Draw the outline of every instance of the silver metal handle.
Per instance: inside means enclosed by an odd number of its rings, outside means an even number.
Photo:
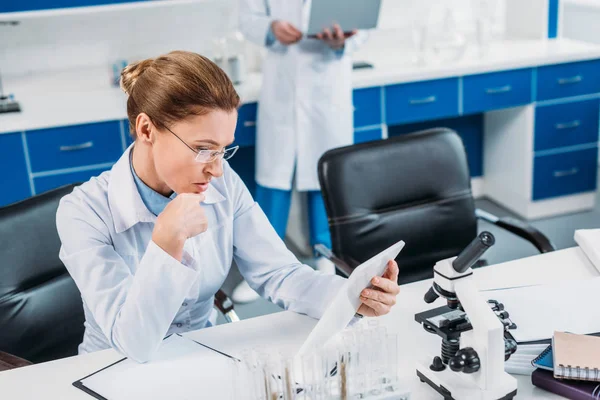
[[[245,121],[244,123],[244,127],[252,127],[256,126],[256,121]]]
[[[580,171],[579,170],[578,168],[572,168],[572,169],[560,171],[554,171],[554,177],[557,178],[568,176],[571,176],[576,174]]]
[[[435,96],[429,96],[429,97],[418,99],[410,99],[410,104],[413,105],[424,104],[433,103],[437,101],[437,97]]]
[[[61,152],[65,152],[76,151],[85,149],[93,147],[94,144],[92,140],[87,142],[75,145],[70,145],[60,146],[59,149]]]
[[[490,88],[486,89],[486,93],[489,94],[495,94],[506,93],[512,91],[512,87],[511,85],[507,85],[505,86],[494,88]]]
[[[582,81],[583,80],[583,76],[581,75],[577,75],[572,77],[566,78],[560,78],[558,79],[558,83],[561,85],[578,83]]]
[[[559,130],[571,129],[579,127],[581,125],[581,121],[580,120],[576,120],[571,122],[565,123],[560,123],[555,125],[555,127],[558,131]]]

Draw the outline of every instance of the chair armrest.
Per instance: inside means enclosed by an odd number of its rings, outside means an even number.
[[[0,351],[0,371],[3,371],[30,365],[32,365],[32,363],[28,361],[18,357],[11,354]]]
[[[349,277],[353,270],[348,264],[339,258],[335,256],[333,252],[323,244],[318,244],[313,247],[316,253],[326,258],[333,263],[336,267],[345,277]]]
[[[214,306],[224,315],[225,319],[229,322],[237,322],[240,320],[238,316],[234,310],[233,302],[229,298],[221,289],[214,295]]]
[[[500,218],[482,210],[477,209],[476,214],[477,218],[484,220],[512,233],[528,241],[536,247],[540,253],[545,253],[555,251],[555,248],[548,237],[544,235],[541,231],[523,221],[509,217]]]

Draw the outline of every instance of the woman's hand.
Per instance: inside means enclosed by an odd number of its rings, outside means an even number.
[[[381,316],[389,313],[391,309],[396,303],[396,296],[401,292],[397,282],[399,270],[397,263],[393,260],[389,260],[386,270],[382,277],[375,277],[371,279],[371,284],[375,287],[372,289],[365,289],[361,292],[360,299],[362,303],[357,312],[362,315],[371,317],[376,316]]]
[[[330,29],[326,28],[323,32],[316,35],[318,39],[323,41],[333,49],[338,50],[344,47],[346,39],[347,39],[355,35],[358,31],[354,30],[348,35],[345,35],[341,28],[338,24],[335,24],[333,28],[333,33]]]
[[[207,230],[208,226],[208,222],[204,211],[200,203],[205,199],[205,194],[184,194],[179,195],[169,203],[158,217],[156,221],[152,236],[153,241],[166,252],[176,259],[181,261],[183,252],[183,247],[187,239],[195,236]]]
[[[275,20],[277,21],[272,22],[271,27],[276,39],[281,43],[285,45],[290,45],[295,43],[301,40],[302,36],[302,32],[290,23],[285,21]]]

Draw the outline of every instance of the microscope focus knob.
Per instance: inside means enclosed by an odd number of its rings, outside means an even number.
[[[461,372],[469,374],[476,372],[480,369],[481,363],[477,353],[473,348],[468,347],[459,350],[456,355],[450,358],[448,364],[451,370],[455,372]]]

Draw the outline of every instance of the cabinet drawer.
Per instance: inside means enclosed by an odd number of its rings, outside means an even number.
[[[0,207],[12,203],[16,202],[31,196],[31,192],[25,157],[25,153],[23,148],[22,137],[20,133],[12,133],[10,134],[4,134],[0,135],[0,181],[2,184],[2,190],[0,190]]]
[[[536,108],[535,126],[534,149],[536,151],[546,150],[554,148],[597,142],[598,142],[600,110],[600,100],[596,99],[592,100],[541,107]]]
[[[238,145],[242,147],[247,146],[251,146],[255,145],[256,135],[257,103],[250,103],[242,106],[238,112],[238,120],[235,135],[235,145]]]
[[[406,84],[393,85],[385,88],[386,110],[386,117],[388,125],[427,120],[458,115],[458,78],[445,79]]]
[[[73,183],[82,183],[88,181],[91,177],[98,176],[103,172],[107,170],[107,168],[101,168],[97,169],[94,169],[63,174],[52,175],[34,178],[34,186],[36,193],[36,195],[61,186]]]
[[[600,92],[600,60],[589,61],[541,67],[538,69],[537,80],[537,101],[596,93]]]
[[[373,129],[360,130],[354,132],[354,141],[356,144],[366,142],[378,140],[382,139],[382,128],[375,128]]]
[[[26,136],[30,157],[32,172],[39,172],[97,164],[115,162],[123,152],[120,129],[120,121],[106,122],[55,128],[27,132]]]
[[[354,127],[360,127],[374,125],[380,125],[382,122],[381,88],[377,87],[370,88],[354,90],[353,94],[354,116]]]
[[[534,165],[533,200],[537,200],[592,191],[596,190],[597,179],[598,159],[598,150],[596,146],[594,148],[544,156],[537,156],[534,160]]]
[[[527,104],[532,102],[532,74],[531,69],[522,69],[520,70],[508,71],[469,76],[463,78],[463,83],[464,105],[463,110],[465,114],[475,113],[490,110],[505,108]]]

